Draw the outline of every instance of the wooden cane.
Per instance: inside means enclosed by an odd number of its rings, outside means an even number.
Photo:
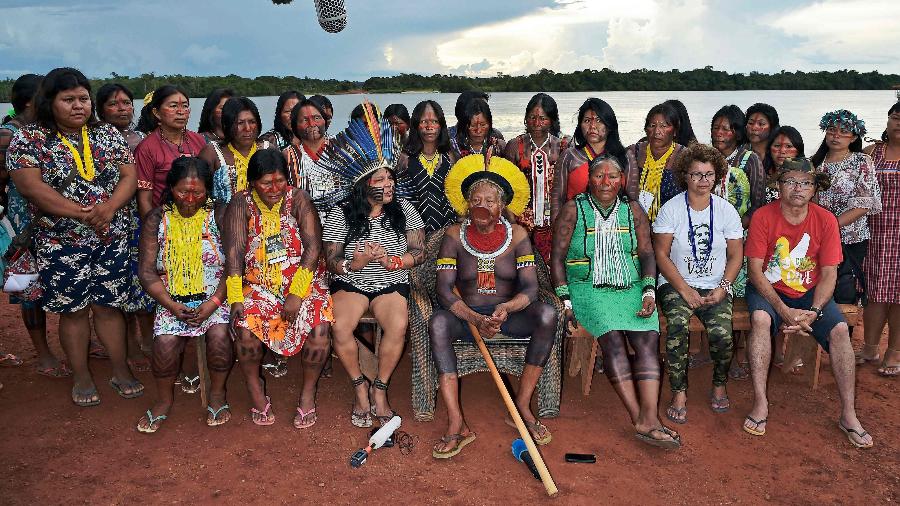
[[[468,323],[469,328],[486,363],[502,398],[533,460],[543,484],[549,496],[553,497],[557,494],[558,490],[534,442],[530,433],[526,427],[511,396],[508,391],[481,336],[475,325]],[[458,291],[454,286],[454,293],[462,300]]]

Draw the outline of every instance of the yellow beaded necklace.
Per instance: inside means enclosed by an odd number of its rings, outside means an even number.
[[[170,294],[184,296],[205,293],[203,274],[202,251],[202,241],[203,231],[208,215],[207,211],[203,208],[199,209],[192,217],[182,217],[177,207],[173,205],[171,211],[167,211],[168,223],[165,233],[165,249],[164,264],[169,283],[168,287]]]
[[[246,158],[230,143],[227,146],[233,155],[236,177],[234,193],[244,191],[247,187],[247,171],[249,160],[257,150],[257,144],[254,142]]]
[[[430,159],[425,156],[424,152],[419,154],[419,161],[422,166],[426,171],[429,177],[433,177],[436,169],[441,160],[441,156],[439,152],[434,153]]]
[[[280,235],[281,231],[281,209],[284,198],[280,200],[270,208],[264,203],[255,190],[251,192],[253,200],[260,212],[261,233],[262,239],[259,247],[256,252],[256,256],[262,272],[262,277],[266,282],[267,288],[276,293],[280,293],[282,281],[282,270],[281,263],[269,264],[266,253],[266,238],[276,235]]]
[[[88,135],[88,129],[85,124],[81,129],[82,145],[83,155],[79,153],[72,143],[65,137],[61,133],[57,132],[57,136],[70,151],[75,162],[78,172],[85,181],[93,181],[95,174],[95,167]]]
[[[670,156],[674,150],[674,142],[669,148],[658,160],[654,159],[648,142],[646,149],[646,158],[643,166],[640,189],[654,194],[654,199],[648,214],[650,220],[653,221],[658,213],[660,206],[661,181],[664,169]]]

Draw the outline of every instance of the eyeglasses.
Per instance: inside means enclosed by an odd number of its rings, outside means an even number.
[[[702,180],[714,181],[716,173],[714,172],[698,173],[689,173],[688,175],[692,181],[698,182]]]
[[[813,181],[799,181],[792,179],[787,180],[782,180],[781,183],[789,187],[799,188],[805,190],[812,188],[816,183]]]

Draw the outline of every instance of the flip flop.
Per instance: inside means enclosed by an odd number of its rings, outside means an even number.
[[[742,426],[743,430],[748,433],[755,436],[764,436],[767,431],[764,427],[761,431],[759,428],[760,425],[767,423],[767,417],[761,420],[757,420],[748,415],[745,419],[745,423]],[[754,428],[748,427],[746,423],[748,421],[753,424],[754,424]]]
[[[73,403],[80,407],[85,407],[96,406],[100,404],[99,394],[95,386],[87,390],[79,390],[75,387],[72,388],[71,395]],[[97,396],[97,400],[79,400],[79,398],[91,398]]]
[[[723,397],[719,398],[715,397],[714,391],[710,391],[710,406],[712,411],[716,413],[727,413],[730,409],[730,401],[727,395]]]
[[[146,410],[146,416],[149,422],[145,428],[141,426],[140,419],[136,427],[139,432],[146,434],[150,434],[154,433],[160,429],[160,425],[157,423],[167,419],[167,415],[161,415],[154,417],[150,409]],[[153,424],[157,424],[155,428]]]
[[[740,363],[734,363],[730,369],[728,374],[729,378],[739,381],[744,381],[750,378],[749,364],[745,365]]]
[[[71,376],[72,372],[64,361],[60,361],[56,367],[48,367],[42,368],[38,367],[34,370],[37,374],[45,376],[52,378],[62,378]]]
[[[878,373],[882,376],[891,378],[900,376],[900,364],[896,365],[883,365],[877,369]]]
[[[523,421],[536,445],[544,445],[549,444],[552,440],[552,434],[548,428],[538,420],[534,422],[528,422],[523,419]],[[514,421],[505,417],[504,422],[509,426],[518,429]],[[537,435],[538,431],[542,431],[545,433],[544,437],[539,439]]]
[[[134,372],[151,372],[151,366],[150,361],[147,357],[143,357],[137,360],[129,359],[127,361],[128,364]]]
[[[687,413],[687,407],[678,408],[671,404],[666,411],[666,418],[670,421],[677,424],[687,424],[687,419],[686,415]]]
[[[7,354],[0,356],[0,367],[17,367],[23,365],[23,360],[11,353],[7,353]]]
[[[89,352],[88,356],[91,358],[102,359],[109,359],[109,355],[107,351],[103,345],[97,341],[92,339],[90,342]]]
[[[868,432],[864,430],[860,432],[854,429],[848,428],[843,425],[842,421],[839,421],[838,425],[840,430],[845,433],[847,437],[849,442],[855,447],[861,449],[866,449],[874,447],[874,441],[868,444],[862,444],[857,442],[853,437],[854,434],[861,439],[868,435]]]
[[[635,437],[641,441],[650,445],[653,446],[665,449],[677,449],[681,447],[680,438],[675,438],[676,434],[670,430],[667,430],[663,427],[651,429],[648,433],[635,432]],[[651,436],[652,432],[660,432],[667,435],[673,439],[658,439]]]
[[[207,407],[208,412],[212,415],[212,420],[207,419],[207,425],[210,427],[218,426],[227,423],[228,419],[224,419],[220,418],[220,415],[223,411],[228,410],[230,414],[230,406],[226,403],[214,410],[209,404]]]
[[[260,426],[269,426],[275,423],[274,415],[270,418],[269,412],[271,408],[271,404],[269,396],[266,396],[267,403],[263,410],[258,410],[255,408],[250,408],[251,415],[251,419],[254,424]],[[259,415],[263,418],[254,418],[253,415]]]
[[[464,447],[476,439],[476,433],[470,432],[466,435],[458,434],[446,435],[441,437],[439,441],[445,444],[455,441],[458,443],[450,450],[441,452],[436,449],[433,449],[432,456],[437,459],[448,459],[460,453]]]
[[[184,393],[189,394],[194,394],[200,390],[200,378],[198,374],[192,378],[185,375],[181,379],[181,388]]]
[[[136,398],[142,396],[144,392],[144,386],[139,380],[135,379],[129,382],[121,383],[114,378],[110,378],[109,384],[118,395],[123,398],[128,399]],[[126,387],[133,391],[126,393],[124,389]]]
[[[288,371],[287,364],[287,360],[283,361],[276,358],[276,362],[272,363],[263,364],[263,369],[267,372],[274,378],[280,378],[286,375]]]
[[[317,420],[316,409],[315,407],[305,413],[299,406],[296,408],[297,414],[293,420],[293,424],[296,429],[305,429],[311,427],[316,424]]]

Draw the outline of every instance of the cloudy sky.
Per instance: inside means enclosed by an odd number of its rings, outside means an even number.
[[[76,66],[91,78],[145,73],[199,75],[288,75],[361,80],[374,75],[391,75],[404,72],[475,75],[527,74],[545,67],[561,73],[588,68],[681,70],[710,66],[731,72],[852,69],[900,74],[900,60],[895,56],[900,43],[900,0],[755,0],[751,2],[686,0],[346,0],[349,24],[341,34],[328,34],[318,27],[312,0],[295,0],[291,5],[277,6],[266,0],[3,0],[0,4],[0,79],[27,72],[43,73],[57,66]]]

